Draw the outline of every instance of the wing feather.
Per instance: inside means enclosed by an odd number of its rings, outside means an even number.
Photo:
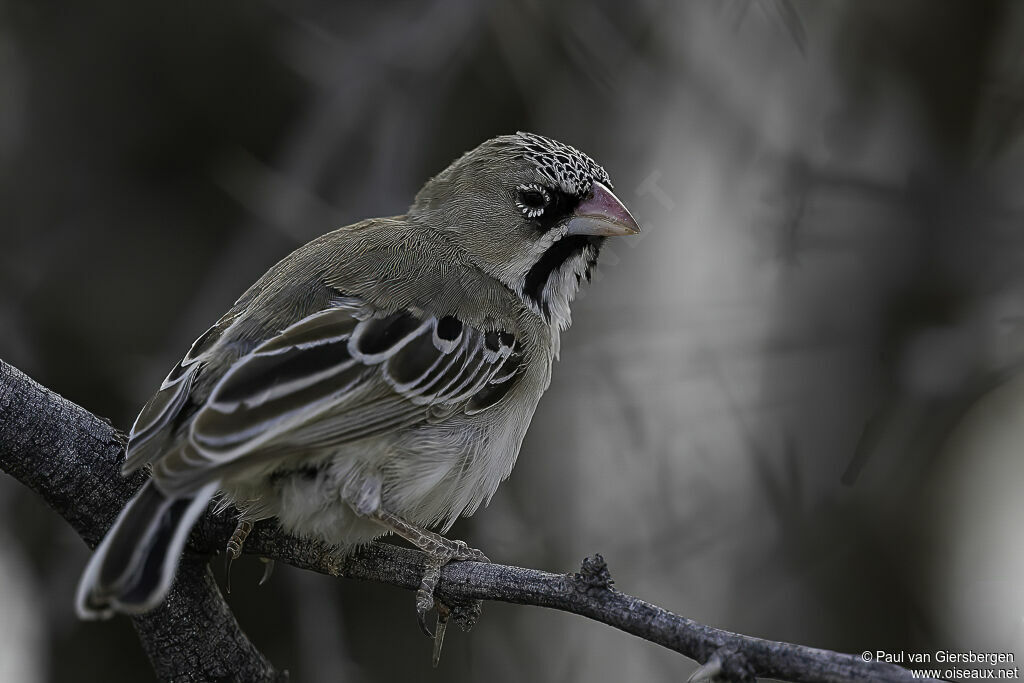
[[[514,384],[522,357],[512,333],[477,329],[451,316],[439,317],[413,310],[375,313],[347,298],[343,305],[309,315],[270,337],[237,360],[219,379],[189,424],[187,444],[166,454],[154,467],[154,474],[167,492],[190,489],[243,468],[299,452],[334,447],[426,421],[433,405],[476,413],[496,405]],[[163,401],[185,400],[173,396]]]
[[[185,356],[166,377],[157,392],[144,407],[138,416],[130,432],[125,461],[121,470],[126,474],[157,458],[173,437],[175,423],[184,418],[196,378],[212,348],[233,320],[232,316],[225,316],[196,339]]]

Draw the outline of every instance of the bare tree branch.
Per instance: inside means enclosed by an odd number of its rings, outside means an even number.
[[[0,360],[0,468],[37,493],[74,528],[90,547],[95,547],[124,504],[145,479],[142,474],[125,479],[118,473],[125,443],[124,436],[104,420],[39,385],[19,371]],[[217,680],[272,681],[285,680],[246,637],[220,593],[207,564],[207,555],[190,554],[184,558],[167,601],[156,610],[132,620],[160,681],[212,681]]]
[[[705,673],[721,680],[748,681],[763,677],[799,682],[874,681],[915,681],[909,671],[893,665],[863,662],[860,657],[741,635],[706,626],[614,589],[605,561],[598,555],[585,561],[577,574],[555,574],[519,567],[468,562],[446,566],[436,596],[454,607],[455,617],[468,627],[476,617],[466,607],[478,599],[548,607],[589,617],[680,653],[705,665]],[[105,421],[42,386],[0,360],[0,468],[39,494],[93,548],[122,507],[141,483],[143,474],[125,479],[119,475],[125,437]],[[222,549],[234,526],[230,518],[209,514],[198,524],[168,600],[158,610],[132,620],[159,679],[170,681],[222,680],[267,681],[286,680],[247,639],[223,598],[206,563],[210,554]],[[271,524],[259,524],[247,541],[244,551],[329,575],[378,582],[412,590],[418,587],[424,567],[422,553],[388,544],[376,543],[355,555],[340,559],[322,544],[285,535]]]

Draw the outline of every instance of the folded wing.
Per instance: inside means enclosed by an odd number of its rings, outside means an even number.
[[[425,421],[433,405],[477,414],[498,404],[516,382],[523,356],[514,336],[506,331],[477,329],[452,316],[436,316],[409,310],[374,313],[346,298],[349,303],[310,314],[261,343],[231,366],[190,418],[186,443],[154,460],[154,477],[166,492],[186,492],[236,469],[300,452],[329,448]],[[152,433],[153,425],[166,425],[188,407],[188,389],[194,369],[185,368],[162,390],[141,415],[132,436],[132,444]]]

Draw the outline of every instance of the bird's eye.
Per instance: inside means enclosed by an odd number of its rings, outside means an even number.
[[[517,189],[516,205],[527,218],[536,218],[542,215],[550,202],[550,195],[546,188],[536,183],[520,185]]]

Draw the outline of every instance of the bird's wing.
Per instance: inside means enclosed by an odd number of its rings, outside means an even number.
[[[121,469],[126,474],[154,460],[170,446],[175,439],[176,428],[198,409],[193,397],[197,377],[204,371],[212,351],[224,331],[234,322],[235,316],[229,313],[197,338],[186,355],[171,371],[137,417],[129,434],[129,443],[126,450],[126,460]]]
[[[190,421],[186,446],[169,451],[154,462],[154,476],[166,492],[191,489],[235,469],[285,457],[290,454],[333,447],[421,422],[436,408],[477,413],[496,405],[515,383],[523,358],[513,334],[505,331],[477,329],[450,315],[439,317],[419,310],[373,311],[349,297],[339,304],[306,316],[261,343],[234,362],[213,387]],[[189,406],[189,386],[195,373],[186,358],[141,416],[132,440],[143,439],[154,426],[171,423]]]

